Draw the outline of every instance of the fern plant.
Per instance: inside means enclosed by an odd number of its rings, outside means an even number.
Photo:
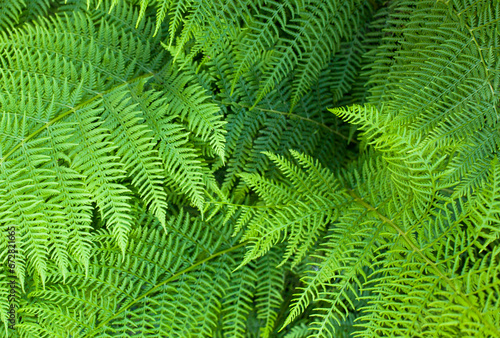
[[[102,0],[6,0],[0,4],[0,258],[0,316],[2,337],[381,337],[500,337],[500,178],[498,121],[500,77],[500,2],[483,0],[376,0],[232,1]]]
[[[67,16],[14,33],[2,42],[4,85],[2,131],[2,169],[6,188],[3,212],[10,214],[7,225],[28,224],[32,217],[35,228],[48,224],[54,226],[56,232],[52,233],[54,246],[64,238],[57,231],[72,229],[76,247],[49,248],[64,269],[67,251],[75,253],[82,263],[88,261],[86,240],[79,233],[87,233],[91,222],[89,205],[94,202],[100,210],[101,216],[112,230],[120,247],[125,248],[127,234],[131,227],[129,198],[134,188],[153,212],[163,223],[167,206],[167,198],[163,185],[166,175],[170,176],[168,181],[189,196],[197,207],[202,208],[200,200],[203,175],[201,162],[195,160],[196,150],[187,142],[187,134],[191,131],[214,147],[214,155],[223,156],[223,133],[217,107],[204,102],[203,97],[191,92],[176,92],[170,88],[184,85],[190,79],[184,79],[165,65],[165,54],[152,49],[149,42],[136,37],[141,33],[120,23],[114,24],[110,19],[97,18],[95,23],[89,18],[76,14],[71,18]],[[48,253],[41,247],[38,255],[31,256],[28,266],[32,266],[43,276],[43,257]],[[43,239],[27,233],[35,250],[37,240],[44,247]],[[158,84],[153,90],[154,82],[149,82],[150,90],[144,90],[145,83],[156,76]],[[33,218],[34,210],[23,211],[35,207],[46,211]],[[133,12],[124,10],[115,15],[134,17]],[[23,97],[34,98],[24,105],[17,104]],[[19,276],[22,280],[24,267],[19,264]],[[192,165],[189,169],[176,170],[178,166]],[[169,88],[169,98],[164,94]],[[149,30],[145,25],[144,34]],[[190,185],[185,181],[187,175]]]

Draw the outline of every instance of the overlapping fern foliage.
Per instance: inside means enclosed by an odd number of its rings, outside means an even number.
[[[0,316],[2,337],[456,337],[500,337],[500,164],[499,160],[500,0],[292,0],[288,1],[116,0],[7,0],[0,3],[0,258]],[[15,326],[9,310],[15,308]]]

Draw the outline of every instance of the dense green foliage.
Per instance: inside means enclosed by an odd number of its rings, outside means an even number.
[[[497,155],[500,145],[500,0],[291,0],[287,1],[117,0],[6,0],[0,1],[0,296],[0,337],[169,337],[500,337],[500,163]]]

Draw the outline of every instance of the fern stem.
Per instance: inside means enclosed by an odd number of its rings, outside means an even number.
[[[229,102],[230,105],[236,105],[243,108],[250,109],[255,109],[260,111],[278,114],[286,116],[291,118],[300,119],[309,122],[313,123],[324,128],[346,140],[349,140],[349,138],[338,131],[322,123],[312,119],[305,117],[289,112],[284,112],[276,110],[257,107],[251,107],[240,103],[234,102]],[[353,140],[350,141],[353,143],[357,143],[357,141]]]
[[[493,96],[495,96],[495,91],[489,79],[489,70],[485,60],[480,46],[474,34],[472,29],[467,25],[465,25],[469,32],[472,38],[480,56],[481,62],[484,68],[486,81],[488,84]],[[494,104],[493,107],[496,113],[496,107]]]
[[[67,111],[55,117],[30,134],[19,143],[10,150],[4,157],[0,158],[0,166],[17,150],[26,143],[32,139],[52,125],[73,113],[99,98],[103,97],[104,95],[113,91],[123,86],[128,85],[135,82],[148,77],[155,76],[155,74],[151,73],[147,73],[132,79],[132,80],[124,82],[101,93],[97,93],[96,95],[85,101],[79,104]]]
[[[415,252],[422,257],[426,264],[432,267],[432,268],[442,280],[446,282],[453,290],[467,305],[478,317],[483,319],[486,326],[500,338],[500,330],[493,325],[490,321],[483,317],[483,313],[466,297],[450,278],[443,273],[439,268],[436,263],[429,259],[422,251],[404,231],[390,219],[380,213],[377,209],[357,195],[353,190],[347,189],[348,194],[353,197],[356,202],[364,207],[368,210],[373,212],[385,223],[391,226],[404,240],[410,247]]]
[[[246,241],[237,245],[221,251],[217,252],[206,258],[173,275],[149,290],[137,298],[136,298],[129,303],[112,316],[108,318],[91,331],[84,336],[89,337],[93,337],[96,332],[112,320],[112,319],[117,317],[128,309],[133,305],[142,299],[143,299],[152,293],[156,291],[162,286],[170,282],[175,280],[182,275],[189,272],[199,266],[217,257],[236,250],[244,246],[248,243]]]
[[[483,0],[477,0],[475,1],[474,2],[469,4],[470,5],[466,7],[461,11],[456,14],[460,17],[461,15],[481,1]]]
[[[495,96],[495,91],[490,79],[489,78],[489,69],[487,65],[483,55],[482,50],[474,34],[474,30],[479,29],[482,27],[486,26],[488,24],[483,24],[482,26],[476,27],[473,29],[466,23],[464,23],[465,28],[467,29],[477,49],[478,53],[480,57],[481,63],[484,69],[485,73],[485,80],[489,86],[490,89],[493,96]],[[454,12],[458,19],[465,11],[467,11],[471,5],[472,6],[474,5],[472,3],[470,6],[465,9],[459,13],[458,14],[455,10]],[[495,113],[498,117],[498,113],[495,105],[493,105],[493,109],[495,110]],[[491,25],[492,22],[487,23]],[[497,21],[498,20],[494,20],[493,22]]]
[[[285,205],[252,205],[238,204],[227,202],[220,202],[216,201],[214,202],[205,202],[205,204],[227,205],[229,206],[243,208],[254,208],[258,209],[277,208],[287,208],[287,207],[299,205],[299,203],[293,203]]]

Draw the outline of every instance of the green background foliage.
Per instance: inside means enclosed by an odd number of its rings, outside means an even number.
[[[0,305],[1,337],[382,337],[500,337],[500,163],[497,155],[500,144],[500,0],[290,0],[286,1],[124,0],[5,0],[0,2]],[[15,328],[11,328],[11,308],[15,313]]]

